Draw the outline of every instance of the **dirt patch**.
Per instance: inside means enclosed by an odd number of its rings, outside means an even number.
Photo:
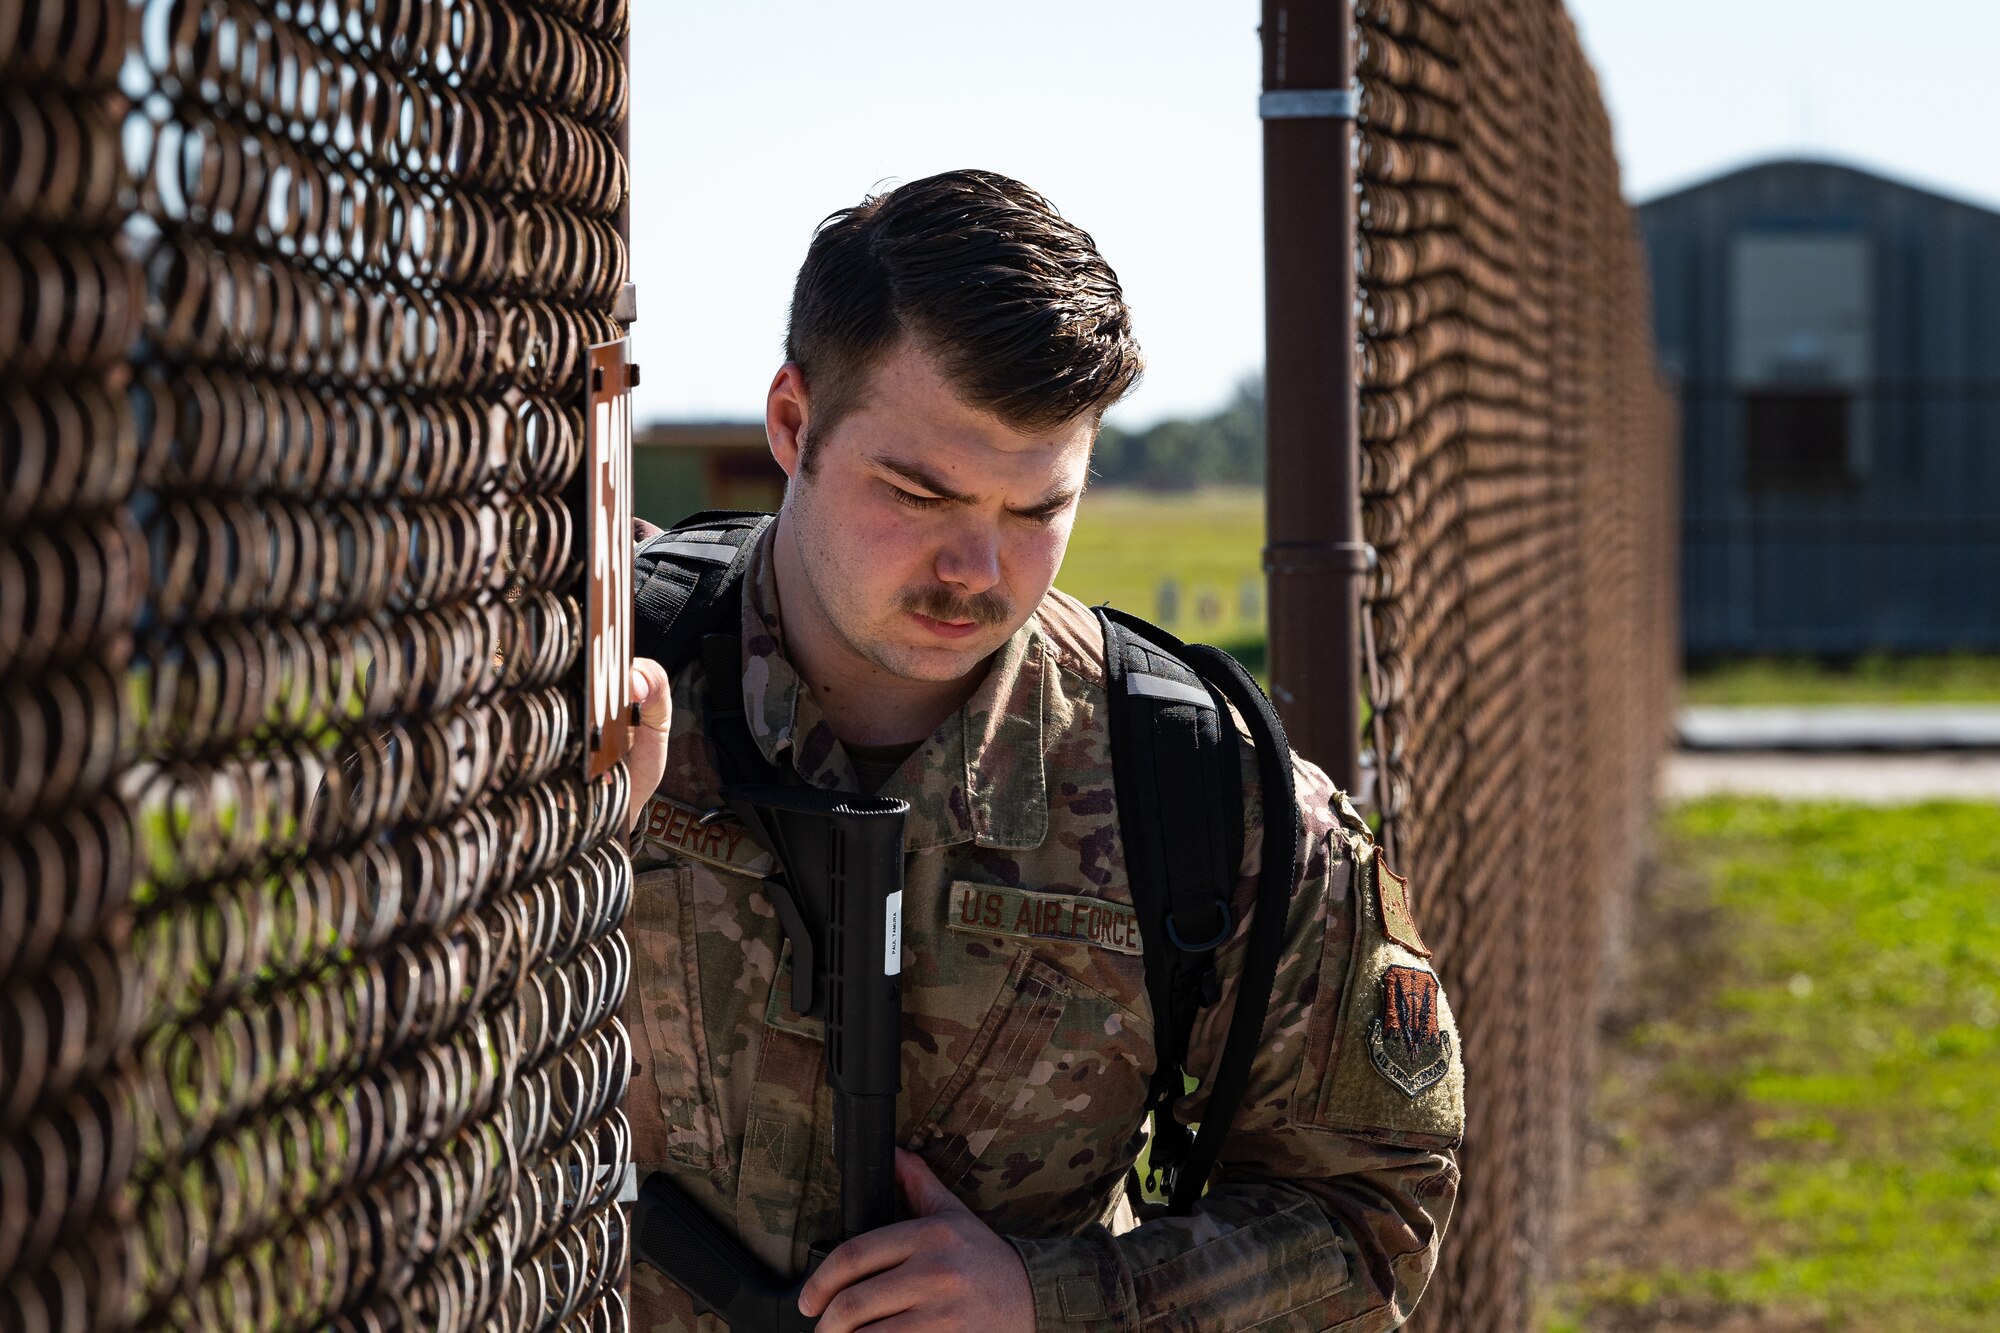
[[[1600,1025],[1598,1086],[1585,1132],[1583,1175],[1569,1214],[1556,1274],[1568,1316],[1553,1325],[1615,1333],[1821,1333],[1828,1325],[1818,1316],[1757,1310],[1722,1300],[1679,1276],[1739,1267],[1756,1242],[1730,1200],[1743,1168],[1756,1148],[1751,1112],[1728,1082],[1694,1073],[1704,1062],[1689,1058],[1717,1039],[1711,1027],[1717,990],[1726,983],[1732,958],[1702,877],[1683,867],[1663,865],[1649,873],[1635,904],[1629,953]]]

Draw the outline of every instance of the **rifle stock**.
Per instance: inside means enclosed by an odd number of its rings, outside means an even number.
[[[802,1282],[788,1282],[776,1275],[680,1190],[664,1172],[654,1172],[642,1183],[634,1213],[633,1253],[638,1260],[649,1263],[679,1284],[703,1307],[721,1317],[732,1330],[764,1330],[773,1333],[805,1333],[818,1323],[800,1314],[797,1301]]]

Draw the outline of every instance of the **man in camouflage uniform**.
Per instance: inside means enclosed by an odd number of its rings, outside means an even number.
[[[907,800],[899,1180],[915,1217],[841,1245],[806,1285],[801,1306],[827,1330],[1387,1329],[1406,1319],[1430,1274],[1456,1191],[1463,1094],[1455,1035],[1401,883],[1377,862],[1365,827],[1319,769],[1297,763],[1301,867],[1260,1050],[1215,1179],[1191,1213],[1133,1225],[1121,1185],[1144,1140],[1142,1115],[1155,1055],[1143,956],[1115,811],[1102,634],[1088,610],[1053,588],[1101,412],[1134,383],[1140,366],[1117,281],[1087,238],[1023,185],[987,173],[957,172],[916,182],[828,219],[801,270],[787,352],[767,405],[773,452],[791,479],[781,514],[753,554],[743,587],[741,680],[712,681],[696,661],[671,680],[644,662],[646,735],[633,766],[650,800],[635,816],[634,976],[624,1013],[640,1066],[626,1104],[640,1173],[663,1170],[775,1270],[803,1272],[809,1246],[836,1235],[838,1194],[820,1023],[791,1011],[789,945],[761,884],[771,860],[733,821],[703,817],[721,804],[715,749],[701,733],[707,690],[737,689],[764,758],[809,784]],[[1262,821],[1255,757],[1244,746],[1246,840],[1232,936],[1216,954],[1223,992],[1191,1033],[1187,1069],[1212,1076],[1228,1030],[1259,865]],[[631,1279],[634,1328],[720,1329],[669,1280],[643,1266]],[[1207,1084],[1180,1106],[1199,1122]]]

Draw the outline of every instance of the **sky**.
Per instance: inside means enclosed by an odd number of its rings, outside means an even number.
[[[791,283],[816,223],[871,192],[955,166],[993,168],[1032,184],[1093,235],[1122,280],[1150,366],[1144,383],[1110,418],[1128,427],[1213,410],[1263,358],[1258,0],[1012,0],[1004,6],[949,0],[634,0],[632,63],[633,271],[640,298],[638,419],[756,420],[778,362]],[[2000,209],[2000,2],[1933,0],[1899,9],[1849,0],[1571,0],[1570,9],[1611,111],[1628,198],[1639,200],[1767,156],[1828,156]]]

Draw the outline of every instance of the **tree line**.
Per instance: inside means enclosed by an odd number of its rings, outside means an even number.
[[[1093,462],[1093,484],[1164,490],[1188,490],[1204,485],[1262,485],[1264,478],[1265,395],[1262,375],[1254,375],[1241,382],[1224,408],[1198,419],[1171,419],[1134,432],[1107,423],[1100,433]]]

